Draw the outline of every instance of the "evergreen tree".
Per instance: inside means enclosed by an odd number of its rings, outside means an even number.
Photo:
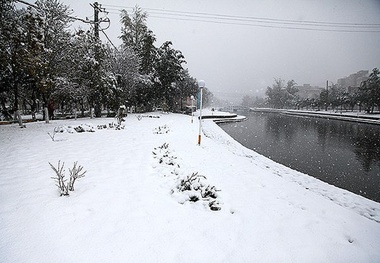
[[[41,56],[40,63],[34,65],[39,65],[40,67],[37,74],[34,77],[36,85],[41,96],[45,107],[49,107],[49,115],[52,115],[55,107],[52,95],[56,87],[56,83],[59,78],[65,75],[66,67],[65,69],[64,58],[66,57],[69,50],[70,35],[68,28],[71,22],[70,16],[71,12],[68,6],[63,4],[56,0],[38,0],[36,3],[37,8],[36,9],[37,15],[43,22],[41,25],[43,36],[43,41],[44,51]]]
[[[266,96],[267,94],[268,100],[268,104],[273,107],[276,108],[283,108],[284,106],[284,98],[283,94],[284,86],[283,82],[284,82],[280,77],[279,79],[275,79],[275,83],[271,86],[273,87],[267,87]]]
[[[267,94],[267,101],[270,106],[276,108],[286,108],[284,107],[291,108],[293,107],[297,104],[298,100],[298,96],[295,94],[299,91],[297,90],[299,89],[295,88],[296,82],[293,80],[288,81],[286,86],[285,88],[284,82],[281,78],[277,79],[275,77],[275,83],[271,86],[273,87],[267,87],[266,96]]]
[[[8,118],[10,117],[6,109],[6,103],[13,103],[13,109],[18,110],[18,91],[22,76],[21,67],[23,63],[18,55],[23,49],[23,44],[22,35],[23,37],[22,23],[20,19],[21,11],[16,10],[13,1],[0,1],[0,16],[1,20],[0,27],[0,93],[1,105],[4,116]]]
[[[153,65],[156,55],[156,49],[154,45],[156,39],[153,33],[147,26],[146,19],[147,21],[147,12],[143,11],[140,7],[136,6],[133,10],[131,16],[130,16],[126,10],[121,10],[121,16],[122,30],[120,38],[122,39],[124,45],[132,49],[136,53],[140,60],[140,72],[143,74],[148,74],[154,72]]]
[[[86,104],[95,109],[95,117],[101,117],[101,105],[108,105],[116,88],[116,78],[114,73],[112,73],[112,66],[109,57],[111,56],[110,49],[105,46],[94,36],[93,32],[80,30],[72,40],[70,53],[75,55],[72,61],[72,71],[66,71],[70,74],[66,77],[70,80],[68,83],[70,88],[79,88],[78,92],[74,92],[77,96],[75,100],[78,104],[78,100],[81,96],[82,98],[80,102],[83,113]]]
[[[196,94],[198,89],[198,85],[196,79],[190,76],[188,69],[185,69],[181,71],[179,81],[176,81],[174,87],[176,88],[174,92],[175,92],[174,97],[175,106],[176,106],[174,110],[177,111],[182,111],[184,110],[184,106],[183,102],[189,97],[193,95],[194,97]]]
[[[41,40],[41,36],[38,29],[42,20],[38,20],[30,10],[21,9],[17,10],[9,1],[7,5],[2,3],[2,16],[5,21],[1,24],[0,39],[1,50],[0,54],[1,64],[0,68],[2,73],[0,74],[1,104],[4,112],[6,102],[11,103],[13,111],[18,112],[21,100],[25,97],[25,90],[30,87],[29,83],[32,76],[36,71],[34,69],[38,63],[39,52],[42,48]]]
[[[210,106],[214,99],[214,94],[206,87],[204,88],[203,89],[203,106],[205,107]]]
[[[359,91],[360,102],[366,104],[367,108],[367,112],[371,112],[373,113],[375,106],[380,106],[380,70],[376,68],[375,67],[369,76],[367,80],[362,82]]]
[[[157,59],[155,65],[156,75],[159,80],[160,81],[155,83],[156,89],[156,98],[161,99],[161,102],[165,103],[168,106],[168,110],[175,110],[176,106],[176,100],[177,88],[176,82],[181,81],[183,69],[182,64],[186,62],[183,55],[182,55],[181,51],[173,49],[171,46],[173,42],[167,41],[158,49],[157,55]],[[157,102],[160,103],[160,101]]]
[[[241,105],[245,107],[249,107],[247,108],[253,107],[255,102],[254,98],[248,95],[244,95],[246,96],[243,96]]]

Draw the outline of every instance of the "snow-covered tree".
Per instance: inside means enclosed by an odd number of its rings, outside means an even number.
[[[163,102],[167,104],[169,110],[174,110],[176,107],[176,100],[177,88],[176,82],[181,81],[183,69],[182,64],[186,62],[180,50],[176,50],[172,48],[172,42],[168,41],[162,44],[157,53],[157,59],[155,63],[155,73],[160,82],[155,82],[156,99],[162,100],[157,103]]]
[[[156,49],[154,45],[156,39],[152,31],[148,28],[147,23],[147,19],[148,15],[146,11],[143,11],[140,7],[136,6],[133,10],[131,15],[125,10],[121,10],[121,15],[122,29],[120,38],[122,39],[124,46],[131,48],[140,59],[140,72],[143,74],[148,74],[154,72],[153,65],[156,55]]]
[[[285,81],[280,78],[276,79],[275,77],[275,83],[271,86],[273,87],[267,87],[266,96],[267,94],[267,100],[269,105],[275,108],[284,108],[286,107],[290,108],[296,105],[298,98],[296,94],[298,90],[295,88],[296,82],[293,80],[288,81],[286,87],[284,84]]]
[[[198,85],[196,79],[192,77],[191,76],[187,68],[186,70],[182,70],[180,74],[181,74],[180,79],[179,81],[175,82],[176,86],[175,94],[175,98],[176,106],[180,106],[178,107],[174,110],[178,110],[182,111],[184,106],[183,101],[187,98],[193,95],[194,97],[196,94],[198,89]]]
[[[44,22],[41,25],[43,36],[44,51],[41,57],[41,67],[38,74],[36,74],[35,79],[45,107],[47,107],[50,103],[50,113],[52,113],[54,103],[52,95],[56,86],[57,79],[61,77],[67,69],[64,60],[69,50],[70,34],[68,29],[72,20],[70,17],[71,11],[68,6],[63,4],[56,0],[39,0],[34,4],[38,7],[35,9],[39,18]]]
[[[110,106],[115,111],[120,105],[124,105],[126,103],[130,106],[135,105],[135,102],[137,95],[138,84],[141,76],[139,72],[139,60],[137,56],[133,50],[127,46],[123,45],[117,49],[109,49],[110,55],[109,57],[110,61],[111,70],[116,77],[116,88],[111,95]]]
[[[246,96],[243,96],[241,105],[245,107],[253,107],[255,103],[255,101],[254,97],[248,95],[244,95]]]
[[[105,45],[97,38],[92,30],[86,31],[80,29],[73,33],[68,29],[72,20],[70,15],[72,11],[68,7],[57,0],[37,0],[35,4],[31,4],[26,8],[17,9],[13,0],[3,0],[0,4],[1,13],[0,36],[0,105],[3,111],[9,103],[16,112],[21,104],[31,108],[32,112],[36,111],[38,101],[42,102],[44,108],[49,107],[51,116],[55,108],[69,110],[81,108],[83,114],[85,109],[95,108],[95,115],[100,117],[102,107],[113,110],[118,109],[120,105],[127,104],[138,107],[142,110],[150,110],[155,106],[161,106],[165,102],[173,110],[177,109],[179,100],[194,92],[194,80],[181,66],[185,62],[184,57],[180,51],[172,48],[170,41],[165,42],[158,50],[154,45],[156,39],[152,31],[148,29],[146,23],[147,13],[140,8],[136,7],[131,15],[123,10],[122,17],[123,27],[121,37],[123,45],[118,49]]]
[[[1,103],[4,112],[6,103],[12,103],[13,110],[18,110],[19,91],[24,75],[22,68],[23,65],[22,56],[25,52],[23,32],[24,32],[22,25],[21,17],[26,10],[16,10],[13,1],[1,1],[0,7],[1,9],[0,15],[1,20],[0,27],[0,83]]]
[[[362,82],[359,89],[359,95],[361,103],[364,103],[367,107],[367,112],[371,112],[373,113],[375,106],[376,106],[380,107],[380,70],[376,68],[375,67],[369,76],[367,80]]]
[[[44,49],[43,40],[43,36],[41,30],[41,25],[43,21],[32,8],[17,10],[12,3],[10,1],[1,4],[2,12],[1,14],[3,22],[0,27],[0,56],[1,64],[0,68],[1,72],[0,76],[1,102],[3,112],[7,102],[12,104],[12,108],[14,112],[18,113],[19,107],[21,102],[30,104],[31,106],[35,106],[35,102],[36,92],[34,78],[41,69],[41,55]]]
[[[101,114],[101,105],[107,105],[110,97],[110,93],[116,88],[116,79],[111,70],[111,65],[109,61],[109,49],[98,40],[91,31],[87,31],[79,30],[72,38],[70,44],[69,57],[70,61],[66,63],[71,67],[66,70],[66,75],[67,81],[64,82],[68,94],[74,94],[73,101],[76,105],[80,105],[82,112],[87,104],[91,107],[95,108],[95,115],[100,118]]]

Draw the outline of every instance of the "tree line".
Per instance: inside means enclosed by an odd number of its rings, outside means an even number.
[[[57,0],[38,0],[32,5],[22,8],[17,8],[14,0],[5,0],[0,3],[0,81],[0,106],[4,116],[11,117],[9,113],[26,107],[34,114],[41,107],[50,109],[50,114],[58,108],[66,112],[80,110],[83,114],[90,109],[94,109],[95,116],[100,117],[102,110],[115,111],[122,105],[142,111],[150,111],[157,107],[170,111],[181,111],[184,106],[182,102],[188,97],[197,93],[198,87],[197,82],[184,67],[186,63],[185,58],[181,51],[174,48],[172,42],[168,41],[156,48],[156,37],[147,25],[148,14],[136,5],[131,14],[122,9],[121,16],[121,35],[122,45],[116,48],[108,43],[103,43],[95,33],[93,27],[89,30],[77,29],[73,31],[70,27],[73,21],[70,8]],[[213,95],[207,90],[208,97]]]
[[[373,113],[376,107],[380,108],[380,70],[374,67],[367,80],[363,81],[357,89],[352,92],[348,92],[347,89],[336,84],[334,84],[330,87],[322,90],[318,98],[306,98],[302,99],[297,93],[296,82],[293,80],[286,82],[280,78],[276,79],[272,87],[267,87],[265,100],[254,99],[249,96],[243,96],[242,106],[253,107],[269,107],[281,109],[310,109],[325,110],[329,109],[336,110],[349,110],[353,111],[355,107],[365,110],[369,113]]]

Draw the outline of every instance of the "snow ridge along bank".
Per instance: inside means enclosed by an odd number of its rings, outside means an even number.
[[[189,116],[174,114],[154,114],[154,118],[137,118],[133,115],[127,116],[123,130],[104,128],[96,129],[116,120],[103,118],[53,121],[49,124],[39,122],[27,124],[23,130],[16,125],[0,125],[0,227],[0,262],[359,262],[380,262],[380,225],[378,219],[379,204],[326,184],[280,165],[245,148],[233,140],[212,121],[203,120],[202,144],[198,146],[198,120],[192,123]],[[87,171],[86,176],[76,183],[75,189],[68,197],[60,196],[55,183],[51,178],[54,174],[48,163],[57,164],[59,160],[71,166],[76,160]],[[216,186],[216,191],[221,210],[210,210],[209,200],[194,202],[190,201],[193,195],[203,196],[199,192],[183,193],[176,190],[181,181],[194,173],[207,177],[206,185]],[[54,131],[54,127],[76,127],[84,123],[95,128],[95,132],[64,132],[55,134],[54,142],[47,133]],[[163,144],[168,145],[169,153],[162,161],[167,163],[162,166],[152,152]],[[160,157],[164,157],[164,152],[157,153]],[[352,202],[355,206],[343,205]],[[199,189],[197,184],[192,190]]]
[[[220,127],[208,123],[208,125],[205,125],[203,131],[207,137],[211,138],[226,146],[228,150],[239,156],[246,157],[253,160],[251,161],[261,168],[266,168],[272,170],[273,173],[297,184],[308,190],[318,194],[326,198],[343,207],[351,209],[360,215],[376,222],[380,223],[380,204],[371,200],[334,186],[308,175],[298,172],[278,163],[276,163],[269,159],[245,147],[236,141],[222,130]]]

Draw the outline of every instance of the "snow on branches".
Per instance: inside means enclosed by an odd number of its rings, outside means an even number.
[[[170,176],[175,179],[174,188],[172,188],[170,192],[173,197],[181,204],[188,202],[193,203],[197,202],[202,204],[206,207],[213,211],[217,211],[221,210],[221,202],[219,199],[219,189],[208,183],[207,177],[196,172],[194,172],[190,175],[181,176],[181,174],[188,173],[180,170],[181,166],[175,153],[173,150],[171,150],[168,143],[164,143],[164,144],[155,148],[152,153],[154,158],[158,163],[153,164],[153,168],[158,168],[158,172],[163,174],[165,177]]]
[[[65,178],[64,161],[61,166],[61,162],[59,159],[58,164],[57,168],[49,162],[50,167],[52,168],[55,173],[55,177],[50,177],[56,181],[56,186],[57,186],[60,193],[60,196],[69,196],[69,191],[74,191],[74,184],[77,179],[84,177],[87,171],[81,171],[83,170],[83,166],[79,165],[78,167],[78,162],[74,162],[73,168],[71,170],[69,167],[69,181]]]
[[[168,125],[162,125],[164,126],[160,126],[154,129],[153,132],[155,134],[164,134],[169,133],[170,129]]]
[[[52,140],[53,141],[57,141],[55,138],[56,134],[68,132],[66,133],[77,133],[92,132],[96,132],[95,128],[96,127],[91,124],[79,124],[81,125],[71,126],[58,126],[54,128],[53,132],[48,132],[48,134]],[[126,127],[123,125],[112,122],[107,125],[106,124],[102,125],[97,125],[97,129],[100,130],[107,129],[118,130],[122,130]]]
[[[177,157],[173,155],[173,150],[172,152],[169,148],[169,144],[165,143],[164,144],[158,147],[154,148],[154,149],[152,152],[154,158],[157,159],[159,164],[162,164],[175,167],[180,168],[180,166],[177,162]]]
[[[204,175],[200,175],[196,172],[180,180],[180,182],[177,186],[177,191],[180,193],[184,193],[188,198],[186,201],[194,202],[201,201],[205,202],[211,210],[216,211],[221,210],[220,204],[221,203],[217,200],[218,196],[217,192],[221,190],[219,190],[207,183],[207,179]],[[174,193],[174,191],[171,192]]]

